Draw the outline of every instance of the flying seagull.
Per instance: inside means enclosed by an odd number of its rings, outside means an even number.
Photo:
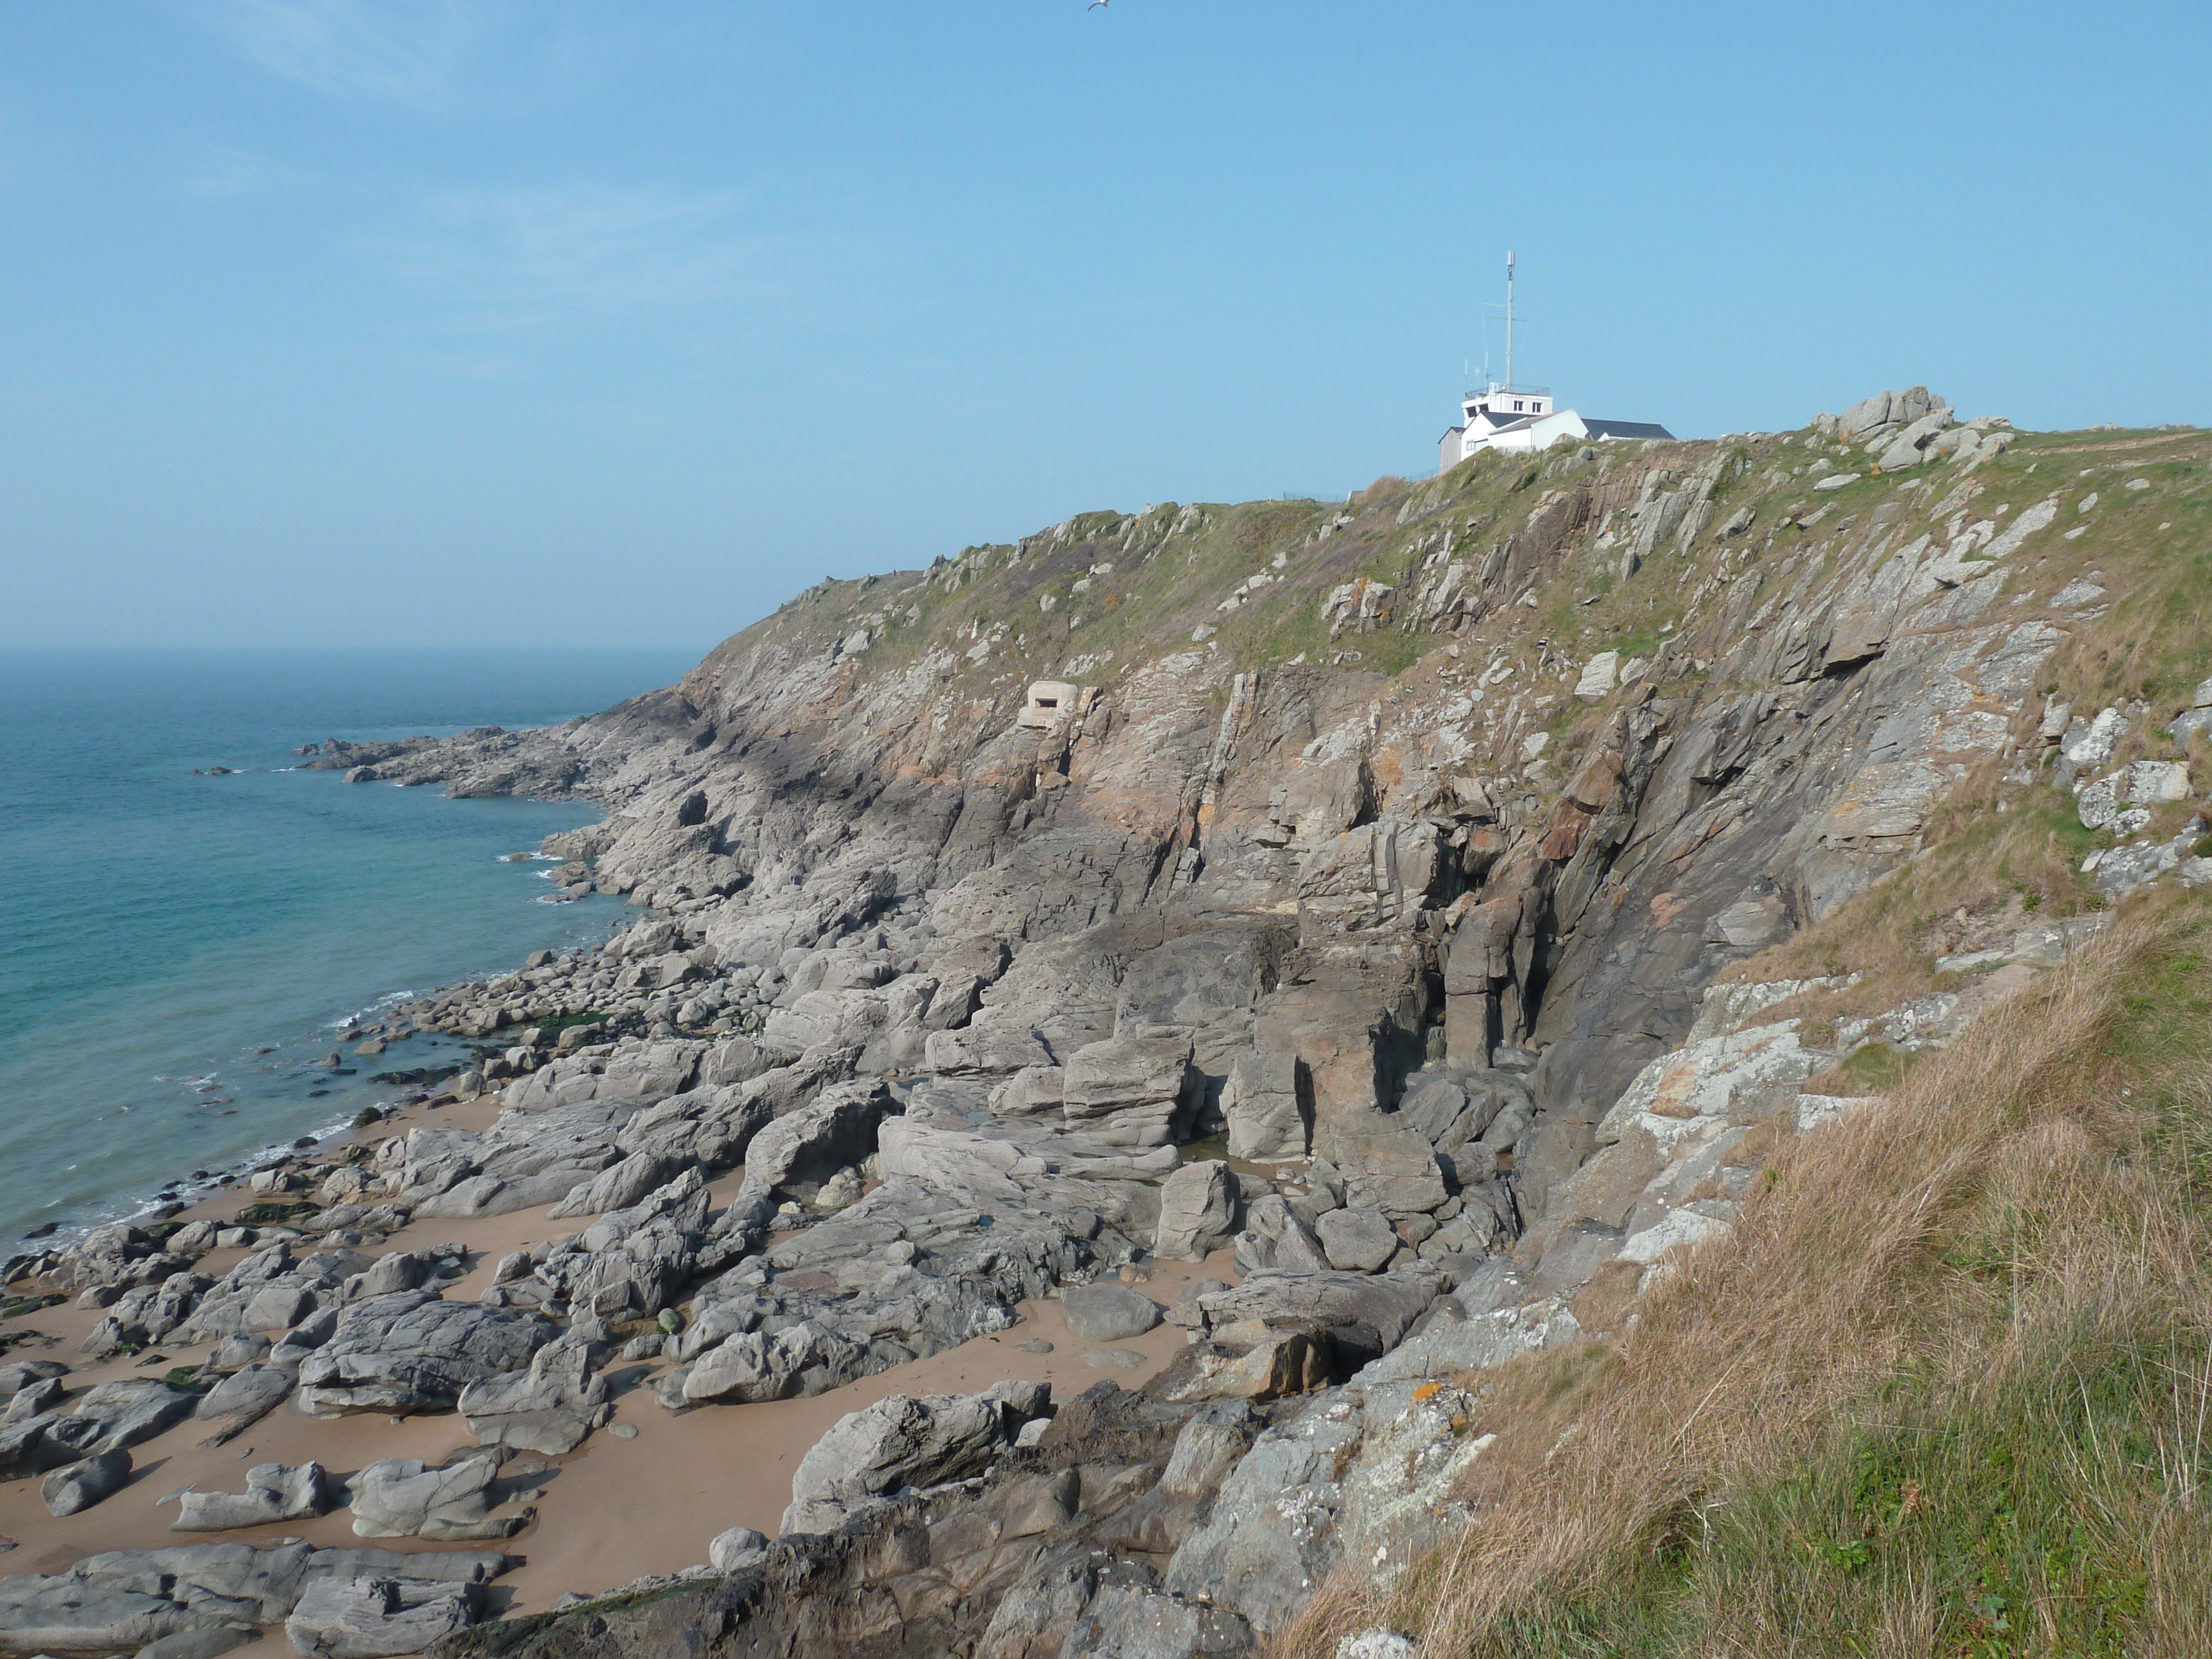
[[[1110,0],[1090,0],[1090,3],[1085,9],[1103,8],[1110,4]]]

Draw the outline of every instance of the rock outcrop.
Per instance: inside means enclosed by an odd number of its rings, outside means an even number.
[[[819,586],[720,647],[677,686],[551,730],[316,750],[352,778],[599,801],[605,821],[549,839],[556,893],[622,893],[648,914],[606,944],[422,999],[365,1036],[451,1030],[482,1055],[442,1098],[501,1093],[488,1128],[417,1126],[346,1164],[268,1170],[318,1207],[218,1274],[198,1267],[216,1237],[118,1227],[9,1266],[103,1309],[91,1356],[171,1338],[224,1344],[198,1415],[232,1433],[289,1398],[308,1413],[459,1412],[483,1445],[438,1466],[386,1459],[348,1483],[362,1535],[485,1540],[521,1524],[497,1473],[508,1449],[561,1458],[608,1421],[616,1347],[667,1412],[723,1411],[817,1394],[1015,1326],[1024,1301],[1055,1297],[1079,1342],[1129,1342],[1167,1320],[1188,1340],[1139,1391],[1105,1383],[1076,1400],[899,1394],[845,1418],[802,1462],[781,1539],[723,1534],[709,1563],[629,1603],[482,1625],[479,1580],[323,1577],[274,1597],[306,1651],[657,1654],[1244,1654],[1285,1629],[1322,1577],[1347,1563],[1387,1579],[1465,1518],[1457,1494],[1489,1443],[1466,1429],[1476,1374],[1552,1345],[1614,1335],[1691,1249],[1727,1239],[1775,1146],[1879,1101],[1849,1066],[1939,1043],[2100,925],[2087,901],[2212,879],[2197,799],[2212,683],[2193,662],[2168,700],[2059,693],[2112,598],[2100,527],[2160,495],[2034,462],[2035,441],[1916,388],[1875,395],[1798,433],[1486,456],[1417,485],[1389,479],[1349,501],[1097,513],[921,571]],[[1745,967],[1907,866],[1966,811],[2062,811],[2098,844],[2051,910],[1955,918],[1912,994],[1815,1018],[1791,1009],[1856,983]],[[0,1479],[52,1474],[139,1443],[196,1407],[162,1383],[107,1384],[67,1409],[58,1375],[9,1368]],[[410,1219],[505,1216],[541,1206],[557,1222],[458,1300],[459,1247],[393,1249],[381,1237]],[[189,1494],[188,1516],[291,1517],[325,1500],[307,1469],[256,1468],[245,1494]],[[69,1631],[93,1648],[213,1626],[166,1588]],[[1214,1263],[1168,1306],[1147,1291],[1160,1261]],[[7,1580],[33,1632],[62,1595]]]

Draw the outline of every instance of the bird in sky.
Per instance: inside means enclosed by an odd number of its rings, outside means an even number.
[[[1110,0],[1090,0],[1090,3],[1085,9],[1100,9],[1106,7],[1110,3]]]

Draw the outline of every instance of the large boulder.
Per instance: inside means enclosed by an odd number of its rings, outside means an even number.
[[[1130,1286],[1115,1284],[1069,1286],[1062,1294],[1063,1312],[1069,1330],[1084,1341],[1114,1342],[1140,1335],[1159,1324],[1162,1316],[1158,1304]]]
[[[1395,1219],[1431,1212],[1443,1205],[1449,1194],[1433,1146],[1416,1122],[1403,1114],[1350,1110],[1330,1118],[1316,1149],[1345,1177],[1346,1206],[1375,1209]]]
[[[451,1409],[468,1384],[525,1368],[532,1355],[558,1334],[555,1322],[536,1313],[443,1300],[429,1291],[413,1291],[368,1299],[346,1310],[327,1346],[307,1356],[300,1369],[299,1407],[312,1415],[328,1416],[362,1412],[405,1413]]]
[[[1310,1087],[1303,1078],[1301,1064],[1295,1054],[1249,1049],[1235,1060],[1222,1097],[1228,1133],[1228,1151],[1230,1157],[1256,1160],[1304,1157],[1307,1152],[1312,1115]]]
[[[1065,1120],[1069,1127],[1115,1145],[1161,1146],[1182,1139],[1193,1109],[1192,1039],[1187,1034],[1118,1036],[1079,1047],[1068,1058],[1062,1074]]]
[[[392,1578],[324,1579],[309,1585],[285,1622],[285,1633],[298,1653],[319,1659],[375,1659],[424,1652],[436,1640],[474,1624],[483,1611],[485,1592],[477,1583],[442,1583]]]
[[[36,1383],[59,1377],[68,1373],[69,1366],[60,1362],[47,1360],[27,1360],[0,1366],[0,1401],[11,1401],[22,1389]]]
[[[1061,1653],[1067,1659],[1243,1659],[1255,1650],[1251,1626],[1237,1613],[1166,1591],[1125,1583],[1104,1587],[1076,1618]]]
[[[1155,1237],[1155,1254],[1164,1260],[1200,1261],[1226,1243],[1237,1231],[1239,1186],[1226,1161],[1214,1160],[1182,1166],[1167,1177],[1161,1188],[1161,1211]]]
[[[718,1401],[733,1403],[755,1403],[822,1393],[863,1374],[867,1350],[810,1320],[805,1320],[772,1334],[752,1331],[733,1335],[701,1358],[683,1382],[682,1398],[688,1402]]]
[[[223,1438],[228,1439],[289,1398],[297,1384],[296,1371],[271,1364],[252,1364],[222,1379],[200,1399],[192,1413],[200,1420],[219,1423]]]
[[[677,1161],[656,1151],[639,1151],[585,1182],[578,1183],[560,1203],[548,1212],[549,1220],[601,1214],[630,1207],[668,1182],[678,1171]]]
[[[95,1419],[48,1412],[34,1415],[0,1430],[0,1483],[40,1475],[76,1462],[98,1451],[106,1433],[106,1425]]]
[[[416,1536],[435,1541],[470,1541],[508,1536],[523,1523],[520,1519],[489,1520],[501,1454],[470,1453],[437,1467],[413,1459],[386,1459],[370,1463],[347,1482],[354,1518],[351,1528],[357,1536],[374,1538]]]
[[[1238,1272],[1248,1274],[1272,1270],[1297,1273],[1325,1270],[1331,1265],[1314,1232],[1297,1210],[1279,1194],[1269,1194],[1255,1200],[1246,1209],[1244,1231],[1237,1236],[1235,1258]]]
[[[479,1442],[560,1455],[574,1450],[593,1428],[608,1399],[607,1384],[590,1370],[591,1350],[566,1339],[538,1350],[526,1370],[512,1372],[470,1383],[459,1396],[458,1407]]]
[[[980,1474],[1001,1455],[1024,1424],[1043,1409],[1043,1385],[1012,1383],[975,1395],[893,1395],[840,1419],[807,1454],[793,1477],[793,1500],[782,1520],[784,1534],[834,1531],[853,1504],[913,1486],[928,1486]]]
[[[123,1488],[131,1474],[132,1462],[129,1450],[118,1448],[98,1454],[47,1474],[41,1484],[40,1495],[51,1516],[59,1518],[76,1514],[99,1503]]]
[[[876,1150],[876,1129],[884,1114],[896,1104],[880,1079],[866,1078],[824,1088],[814,1102],[773,1121],[757,1133],[745,1152],[744,1188],[766,1191],[798,1182],[821,1182],[843,1168],[858,1164]]]
[[[1401,1244],[1389,1219],[1380,1211],[1364,1207],[1350,1207],[1329,1211],[1319,1218],[1315,1228],[1331,1267],[1358,1272],[1375,1272],[1384,1267]]]

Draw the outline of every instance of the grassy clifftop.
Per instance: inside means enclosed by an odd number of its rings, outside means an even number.
[[[1806,1137],[1776,1168],[1733,1239],[1694,1254],[1619,1345],[1585,1344],[1531,1357],[1488,1377],[1468,1434],[1496,1433],[1468,1479],[1477,1522],[1384,1601],[1342,1583],[1280,1648],[1285,1655],[1330,1654],[1338,1634],[1381,1621],[1418,1634],[1431,1653],[1543,1656],[1699,1654],[2195,1656],[2212,1650],[2212,917],[2199,900],[2158,902],[1904,1081],[1891,1109]]]

